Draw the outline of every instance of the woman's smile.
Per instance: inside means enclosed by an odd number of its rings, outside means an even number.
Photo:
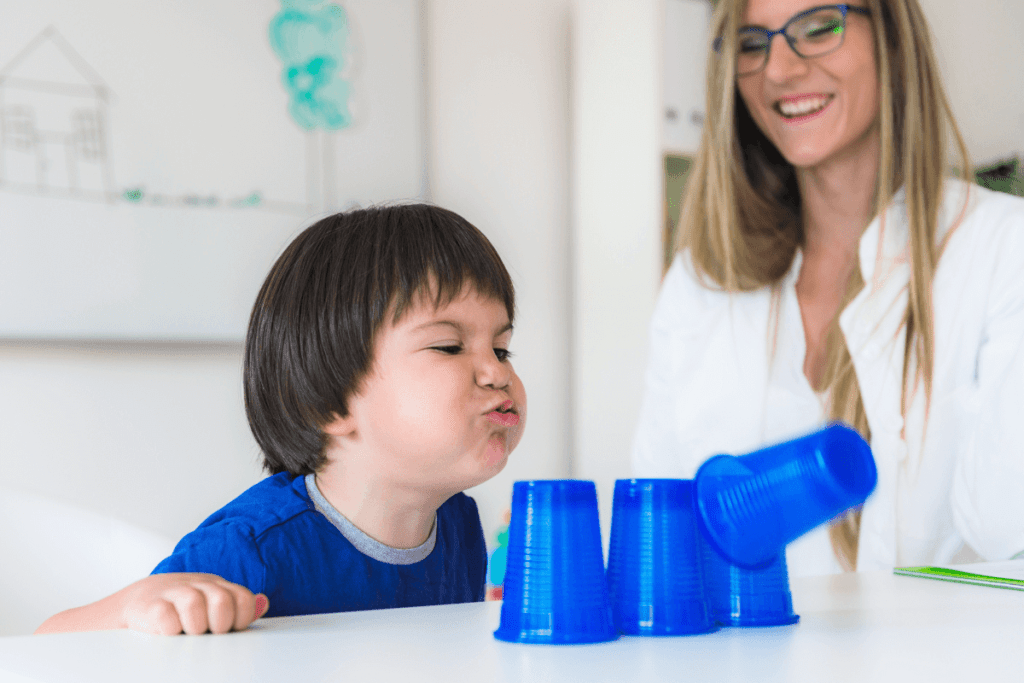
[[[824,112],[833,101],[835,95],[817,94],[812,94],[783,98],[776,101],[773,108],[787,123],[799,123],[810,119]]]

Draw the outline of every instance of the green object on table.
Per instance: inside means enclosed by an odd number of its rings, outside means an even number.
[[[1024,590],[1024,580],[1015,578],[972,573],[945,567],[923,566],[919,567],[910,567],[896,568],[893,574],[905,576],[913,576],[960,583],[986,586],[1016,590]]]

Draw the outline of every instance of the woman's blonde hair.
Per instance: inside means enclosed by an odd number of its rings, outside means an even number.
[[[719,52],[711,54],[707,70],[706,115],[702,140],[683,200],[677,248],[688,250],[698,273],[708,284],[729,291],[750,291],[768,286],[777,289],[804,240],[800,196],[794,169],[760,131],[737,92],[734,59],[736,36],[747,0],[718,0],[710,35],[722,38]],[[923,381],[926,398],[930,395],[934,357],[933,316],[931,302],[932,281],[940,252],[935,240],[944,179],[947,175],[947,135],[953,138],[964,178],[971,177],[967,150],[944,93],[925,18],[917,0],[865,0],[873,26],[880,91],[880,158],[873,211],[876,216],[888,206],[899,188],[904,187],[910,239],[909,257],[911,268],[908,305],[904,320],[905,346],[901,408],[906,414],[908,385]],[[829,390],[829,417],[849,423],[870,441],[870,432],[853,364],[836,316],[826,336],[826,366],[822,388]],[[858,508],[832,525],[830,535],[836,556],[848,571],[856,568],[860,516]],[[859,268],[854,267],[840,311],[865,286]],[[913,364],[914,378],[907,377]]]

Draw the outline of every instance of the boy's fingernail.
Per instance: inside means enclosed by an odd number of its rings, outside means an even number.
[[[261,594],[256,596],[255,603],[255,609],[254,620],[260,618],[268,609],[269,605],[269,601],[267,597]]]

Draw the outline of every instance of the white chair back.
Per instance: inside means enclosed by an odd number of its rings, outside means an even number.
[[[37,495],[0,488],[0,636],[31,634],[47,617],[63,610],[95,601],[147,575],[174,548],[173,540],[118,519]]]

